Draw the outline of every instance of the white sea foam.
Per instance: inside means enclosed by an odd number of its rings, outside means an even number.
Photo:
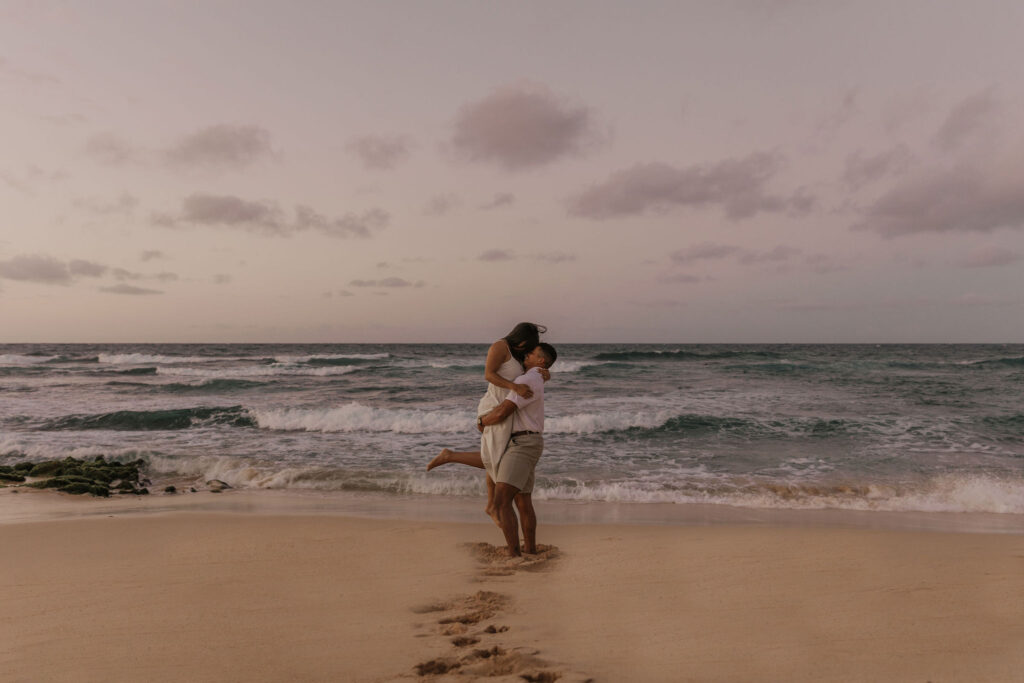
[[[275,355],[275,360],[282,363],[306,363],[317,360],[370,360],[387,359],[392,354],[386,353],[358,354],[322,354],[300,355]]]
[[[48,362],[59,357],[57,356],[34,356],[18,354],[0,354],[0,365],[15,366],[25,366]]]
[[[585,367],[608,364],[604,361],[572,360],[557,360],[551,370],[552,373],[561,373],[576,372]]]
[[[97,358],[100,363],[120,365],[132,365],[201,363],[233,360],[237,359],[212,356],[171,356],[159,354],[127,353],[100,353]]]
[[[640,476],[626,480],[588,483],[571,478],[550,478],[539,474],[534,497],[540,500],[563,500],[589,502],[667,503],[678,504],[718,504],[749,508],[790,509],[838,509],[887,512],[936,512],[1024,514],[1024,481],[981,476],[941,476],[912,487],[895,487],[876,484],[865,486],[789,486],[767,482],[758,484],[694,470],[675,479],[664,475]],[[440,496],[479,495],[480,479],[472,472],[454,470],[444,476],[408,470],[382,471],[319,464],[271,463],[232,457],[208,455],[180,458],[129,450],[121,452],[122,459],[144,458],[152,475],[175,475],[204,481],[217,478],[237,488],[356,490]],[[94,449],[76,449],[72,452],[50,453],[26,453],[34,460],[45,457],[91,457]],[[107,450],[108,459],[117,457]]]
[[[212,378],[237,378],[294,375],[315,376],[330,376],[346,374],[360,370],[360,366],[338,366],[312,367],[290,364],[275,363],[268,365],[244,366],[233,368],[206,369],[202,368],[173,368],[161,367],[157,368],[157,374],[166,375]]]
[[[328,409],[278,409],[274,410],[260,409],[250,411],[260,428],[276,430],[327,432],[354,432],[359,431],[409,433],[455,433],[467,431],[473,424],[473,415],[468,412],[450,412],[376,408],[353,402],[340,407]]]
[[[675,412],[668,410],[653,411],[644,412],[622,411],[618,412],[586,413],[581,413],[559,417],[546,418],[545,423],[545,431],[552,433],[573,433],[578,434],[625,430],[631,428],[644,428],[649,429],[661,426],[668,420],[676,416]]]

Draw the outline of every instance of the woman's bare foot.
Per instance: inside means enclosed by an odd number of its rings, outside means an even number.
[[[499,520],[496,506],[494,506],[493,501],[489,501],[488,505],[485,509],[485,513],[493,520],[496,526],[500,529],[501,525]]]
[[[444,448],[437,456],[429,462],[426,468],[429,471],[436,467],[450,462],[450,456],[452,452],[449,448]]]

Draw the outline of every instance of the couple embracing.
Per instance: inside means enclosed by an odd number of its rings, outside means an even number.
[[[516,325],[510,333],[492,344],[487,355],[485,370],[488,387],[478,406],[477,428],[481,433],[480,451],[456,452],[446,448],[427,465],[428,471],[442,464],[457,463],[485,469],[488,495],[486,511],[503,533],[509,554],[513,556],[536,553],[536,516],[532,502],[535,468],[543,450],[544,408],[544,384],[550,377],[549,370],[558,356],[553,346],[539,341],[539,335],[547,329],[533,323],[524,322]],[[518,528],[521,524],[524,543],[520,550]],[[512,504],[519,512],[518,524]]]

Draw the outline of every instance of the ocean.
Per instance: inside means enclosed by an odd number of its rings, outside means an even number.
[[[735,345],[559,344],[559,357],[546,388],[545,452],[538,469],[535,499],[637,504],[701,504],[760,509],[839,509],[863,511],[1024,514],[1024,345]],[[395,344],[321,345],[191,344],[102,345],[0,344],[0,464],[63,458],[142,459],[155,488],[167,483],[189,487],[215,478],[241,489],[317,490],[327,495],[358,492],[418,498],[482,499],[482,472],[453,464],[426,473],[425,465],[442,448],[476,450],[475,407],[484,390],[483,365],[487,344]]]

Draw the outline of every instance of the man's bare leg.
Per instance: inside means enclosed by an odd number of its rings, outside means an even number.
[[[517,488],[503,482],[497,482],[495,486],[495,503],[497,510],[499,524],[505,539],[509,555],[516,557],[522,556],[519,545],[518,522],[513,507],[513,500],[519,491]]]
[[[484,465],[479,451],[469,452],[458,452],[445,448],[433,459],[428,464],[426,469],[429,471],[436,467],[444,464],[455,463],[462,464],[484,469]]]
[[[536,537],[537,518],[532,503],[532,495],[528,493],[518,493],[514,499],[518,511],[523,534],[523,552],[529,554],[537,554]]]

